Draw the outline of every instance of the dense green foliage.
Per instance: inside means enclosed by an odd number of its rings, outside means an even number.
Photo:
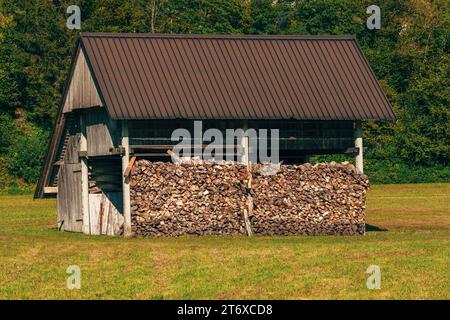
[[[9,193],[22,193],[31,191],[30,184],[34,183],[38,179],[42,162],[43,150],[46,150],[46,145],[49,137],[49,133],[34,125],[21,119],[14,120],[7,115],[0,115],[0,137],[3,137],[0,141],[0,189]]]
[[[46,143],[61,95],[72,53],[76,44],[77,32],[66,29],[66,9],[69,4],[79,4],[82,10],[82,30],[126,32],[305,34],[355,34],[398,116],[398,120],[391,123],[366,123],[365,143],[369,148],[366,168],[375,181],[382,182],[450,181],[448,166],[450,150],[449,132],[450,78],[449,40],[450,32],[448,0],[376,0],[382,11],[382,30],[370,30],[366,28],[366,8],[375,2],[363,0],[319,0],[287,1],[257,0],[110,0],[96,1],[0,0],[0,101],[1,129],[0,149],[2,162],[0,172],[29,182],[35,181],[45,149]],[[34,159],[23,159],[23,154]]]

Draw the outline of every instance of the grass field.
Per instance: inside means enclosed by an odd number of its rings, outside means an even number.
[[[367,222],[370,230],[386,229],[386,231],[368,231],[365,237],[267,237],[245,238],[219,237],[163,239],[159,238],[131,239],[86,236],[81,234],[61,233],[55,230],[55,200],[32,200],[30,196],[0,196],[0,299],[109,299],[114,298],[137,299],[375,299],[450,299],[450,184],[423,184],[418,185],[378,185],[371,187],[368,197]],[[82,275],[81,290],[67,290],[66,285],[66,268],[70,265],[80,265]],[[369,290],[366,286],[366,270],[372,263],[381,267],[382,281],[380,290]]]

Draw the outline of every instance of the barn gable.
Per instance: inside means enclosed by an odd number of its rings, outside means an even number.
[[[86,60],[85,54],[80,46],[78,49],[72,74],[65,98],[63,109],[63,113],[71,112],[77,109],[99,106],[103,105],[97,90],[90,70]]]
[[[51,140],[48,147],[46,156],[36,188],[34,197],[37,198],[56,196],[57,191],[59,167],[66,157],[75,158],[78,151],[74,151],[79,143],[77,135],[73,133],[80,124],[74,117],[74,111],[82,109],[103,107],[103,103],[100,97],[100,94],[95,83],[94,76],[91,71],[82,46],[79,42],[71,64],[60,106],[57,111],[56,120],[53,129]]]

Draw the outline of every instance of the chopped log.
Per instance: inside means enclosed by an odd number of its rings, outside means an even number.
[[[131,157],[128,165],[123,175],[125,178],[129,177],[131,170],[135,162],[136,158],[134,155],[133,157]]]

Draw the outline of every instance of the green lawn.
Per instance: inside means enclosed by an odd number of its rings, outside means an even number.
[[[107,299],[116,298],[139,299],[390,299],[450,299],[450,184],[421,184],[416,185],[378,185],[371,187],[368,197],[367,221],[372,230],[387,229],[387,231],[369,231],[366,236],[346,237],[258,237],[254,238],[234,237],[203,237],[129,239],[88,236],[70,233],[60,233],[55,230],[55,200],[32,200],[30,196],[0,196],[0,299]],[[82,290],[67,290],[66,285],[66,267],[79,264],[82,275]],[[382,289],[369,291],[366,286],[366,269],[373,264],[380,266],[382,274]]]

